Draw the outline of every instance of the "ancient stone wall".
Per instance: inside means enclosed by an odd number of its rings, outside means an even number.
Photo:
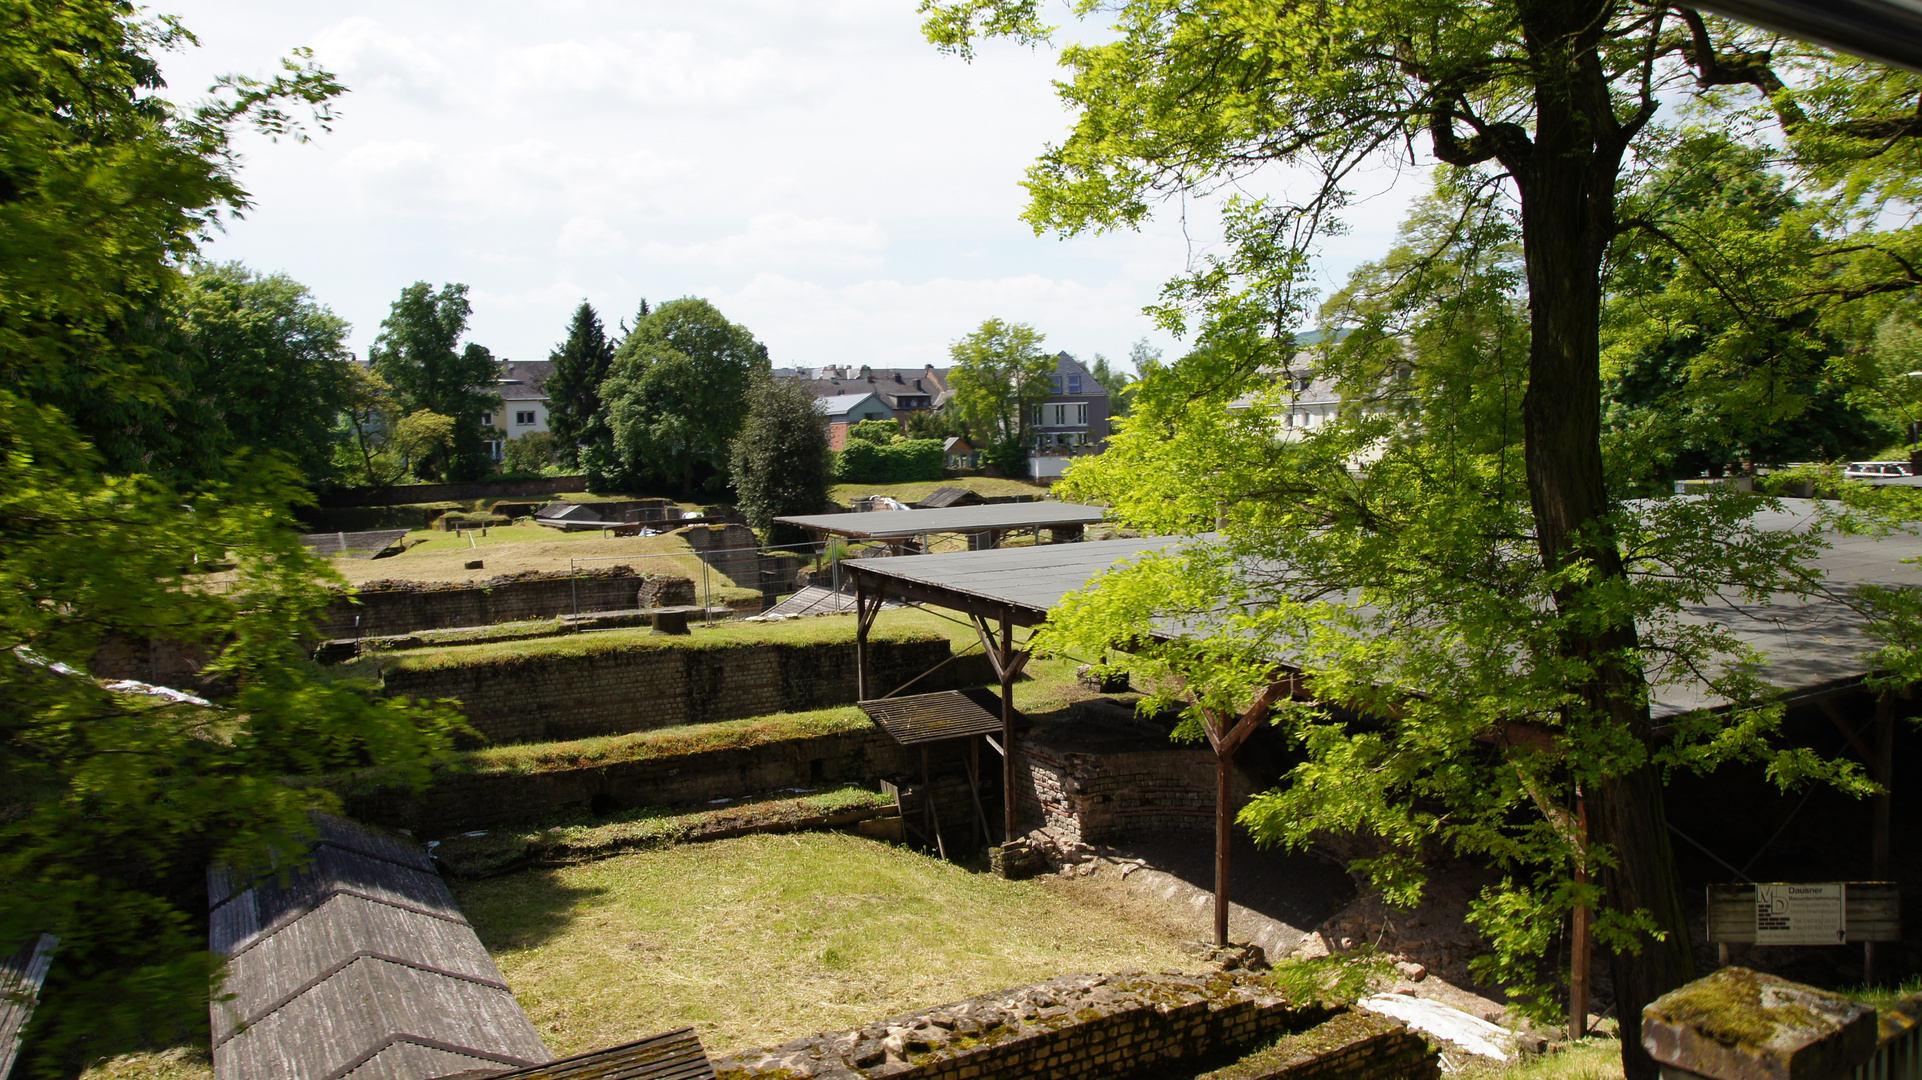
[[[389,695],[431,699],[458,698],[469,723],[496,743],[564,740],[850,704],[857,700],[853,642],[709,647],[670,646],[609,651],[582,656],[518,655],[483,663],[426,670],[397,669],[387,673],[384,684]],[[869,642],[875,685],[893,688],[935,667],[951,655],[948,641],[937,639],[902,642]],[[993,676],[970,657],[952,662],[916,686],[931,691],[981,684]]]
[[[330,637],[366,637],[405,634],[423,630],[473,626],[553,617],[574,612],[633,610],[644,606],[672,606],[693,603],[693,585],[687,578],[638,574],[624,566],[576,573],[559,572],[499,578],[477,584],[457,583],[374,582],[361,586],[354,597],[343,596],[328,607],[319,620],[322,633]]]
[[[1306,1030],[1331,1017],[1331,1009],[1292,1005],[1256,977],[1226,973],[1196,977],[1131,973],[1115,975],[1071,976],[886,1020],[864,1028],[801,1039],[772,1049],[739,1053],[714,1062],[719,1080],[868,1080],[872,1078],[982,1080],[1089,1080],[1171,1072],[1181,1064],[1201,1065],[1284,1034]],[[1379,1080],[1436,1076],[1434,1053],[1397,1027],[1394,1031],[1369,1030],[1356,1044],[1298,1063],[1304,1071],[1270,1074],[1306,1080],[1337,1076]]]
[[[1213,834],[1216,781],[1215,755],[1206,747],[1172,744],[1164,731],[1135,726],[1129,709],[1098,711],[1099,701],[1078,703],[1075,721],[1040,730],[1018,742],[1016,769],[1018,799],[1022,816],[1040,824],[1064,847],[1087,843],[1112,842],[1149,833],[1190,831]],[[1230,786],[1237,806],[1253,792],[1248,778],[1237,771]]]
[[[584,475],[513,480],[494,480],[458,483],[369,487],[351,487],[335,488],[318,495],[318,504],[323,507],[373,506],[504,497],[529,496],[581,491],[587,486]]]
[[[408,830],[423,838],[538,821],[570,813],[606,814],[642,807],[700,804],[762,792],[858,783],[871,785],[880,777],[919,769],[919,753],[899,748],[875,728],[767,743],[540,772],[442,774],[423,792],[384,787],[346,793],[346,811],[357,820]]]

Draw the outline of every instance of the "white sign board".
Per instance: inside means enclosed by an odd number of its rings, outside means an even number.
[[[1828,945],[1846,942],[1846,885],[1839,883],[1820,884],[1756,884],[1755,889],[1755,943],[1779,945]]]

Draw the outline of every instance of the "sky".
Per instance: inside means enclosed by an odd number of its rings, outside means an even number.
[[[1024,169],[1072,123],[1052,88],[1060,72],[1054,52],[992,42],[970,63],[940,54],[921,37],[913,0],[711,0],[698,4],[635,0],[328,2],[165,0],[151,12],[178,15],[201,46],[162,58],[171,96],[190,101],[222,72],[267,76],[293,47],[305,46],[349,87],[332,130],[305,144],[244,136],[242,181],[256,205],[205,249],[209,257],[291,275],[353,326],[352,347],[364,356],[393,300],[412,281],[467,283],[473,309],[469,337],[508,359],[545,359],[583,298],[613,327],[642,300],[702,296],[765,343],[776,366],[947,364],[948,346],[991,316],[1035,325],[1050,348],[1120,360],[1141,337],[1174,357],[1183,347],[1142,313],[1164,283],[1207,253],[1218,229],[1207,201],[1168,204],[1143,231],[1068,239],[1036,235],[1022,219]],[[1350,234],[1328,241],[1322,272],[1329,283],[1386,251],[1421,175],[1364,176]]]

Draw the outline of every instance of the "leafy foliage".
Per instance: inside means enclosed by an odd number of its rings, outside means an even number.
[[[452,422],[451,437],[411,463],[413,473],[424,478],[452,480],[476,479],[490,472],[493,465],[484,445],[488,430],[481,425],[482,415],[500,408],[500,399],[493,389],[498,376],[491,352],[474,343],[460,346],[471,310],[464,284],[447,284],[436,294],[425,281],[408,286],[394,303],[369,354],[373,370],[391,385],[400,411],[409,415],[425,412],[448,418]]]
[[[848,439],[838,457],[835,477],[843,483],[884,483],[938,480],[944,476],[943,442],[939,440],[911,440],[898,436],[887,445],[856,439]]]
[[[555,455],[560,464],[570,468],[578,466],[580,446],[607,442],[611,438],[602,415],[601,386],[611,367],[615,350],[595,309],[584,300],[571,319],[567,339],[549,355],[555,367],[543,386],[549,402],[549,424],[557,446]]]
[[[556,437],[547,432],[531,432],[507,441],[503,450],[503,467],[508,473],[539,475],[556,461],[557,454]]]
[[[619,478],[675,485],[684,494],[719,491],[726,486],[729,448],[748,414],[750,385],[771,370],[766,350],[745,327],[730,323],[707,300],[684,298],[666,303],[639,317],[617,353],[601,392],[613,443],[609,457],[586,456],[590,479],[617,490]]]
[[[1185,684],[1196,717],[1238,715],[1257,694],[1280,693],[1276,662],[1302,667],[1316,706],[1274,707],[1312,761],[1248,811],[1251,826],[1273,839],[1303,839],[1315,827],[1376,834],[1389,853],[1363,865],[1394,893],[1419,884],[1409,856],[1430,839],[1516,869],[1511,885],[1478,909],[1509,956],[1530,947],[1519,920],[1552,918],[1575,902],[1599,906],[1598,936],[1611,951],[1627,1076],[1654,1075],[1635,1030],[1641,1004],[1690,977],[1693,969],[1659,786],[1665,769],[1731,759],[1760,763],[1784,783],[1821,779],[1862,791],[1850,769],[1772,744],[1772,711],[1738,644],[1681,617],[1707,587],[1752,595],[1819,588],[1802,570],[1813,538],[1758,531],[1753,499],[1624,503],[1631,448],[1601,440],[1602,309],[1609,292],[1663,300],[1690,322],[1636,326],[1663,341],[1701,338],[1687,370],[1737,442],[1806,411],[1822,336],[1857,341],[1918,279],[1914,229],[1886,209],[1914,205],[1922,132],[1911,114],[1922,80],[1656,3],[1365,3],[1277,5],[1235,0],[1127,0],[1073,8],[1110,24],[1062,50],[1075,129],[1030,168],[1028,221],[1065,234],[1136,226],[1163,200],[1255,185],[1256,173],[1288,169],[1285,197],[1227,199],[1220,247],[1166,287],[1158,317],[1173,332],[1198,331],[1194,354],[1147,378],[1117,447],[1069,474],[1071,494],[1110,498],[1128,523],[1193,535],[1219,521],[1223,540],[1117,575],[1067,609],[1055,640],[1081,649],[1138,645],[1169,620],[1198,619],[1218,632],[1126,656],[1125,663]],[[1333,314],[1362,324],[1321,356],[1348,399],[1339,422],[1305,439],[1280,427],[1317,238],[1339,230],[1354,170],[1380,162],[1439,163],[1443,205]],[[1701,171],[1704,132],[1727,131],[1798,192],[1799,205],[1771,207],[1766,189],[1702,209],[1638,182],[1673,164],[1684,179]],[[929,39],[962,55],[981,32],[1040,42],[1052,34],[1032,0],[923,0]],[[1734,709],[1655,732],[1649,687],[1671,677],[1709,683]],[[1586,838],[1567,826],[1577,787],[1592,809]],[[1598,886],[1571,889],[1573,867],[1595,868]]]
[[[168,298],[167,315],[178,326],[192,370],[184,375],[192,390],[183,396],[203,402],[218,438],[210,448],[223,455],[241,447],[284,454],[311,482],[332,477],[336,416],[347,404],[353,376],[351,355],[346,348],[347,323],[314,301],[306,288],[284,274],[262,275],[237,263],[196,265]]]
[[[1018,467],[1025,473],[1026,434],[1031,407],[1045,400],[1051,392],[1050,378],[1056,370],[1055,358],[1041,350],[1043,336],[1029,325],[988,318],[979,328],[954,343],[950,350],[954,365],[948,376],[954,396],[951,402],[974,438],[984,441],[983,454],[998,467]]]
[[[848,425],[845,436],[846,440],[858,440],[878,446],[888,446],[903,435],[902,425],[892,420],[863,420]]]
[[[826,418],[817,410],[814,393],[799,384],[757,379],[750,395],[750,410],[730,449],[730,476],[737,495],[736,503],[753,529],[766,530],[770,542],[781,543],[802,539],[799,530],[773,523],[778,516],[821,512],[829,502],[831,458]]]

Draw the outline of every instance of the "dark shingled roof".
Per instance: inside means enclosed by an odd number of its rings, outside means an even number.
[[[978,505],[986,503],[984,497],[970,489],[955,487],[941,487],[932,491],[912,506],[919,509],[931,509],[946,508],[965,505]]]
[[[317,554],[325,556],[350,555],[357,558],[370,559],[402,540],[410,530],[396,529],[353,532],[327,532],[301,535],[300,542]]]
[[[20,1043],[22,1032],[32,1015],[59,939],[50,934],[39,934],[10,956],[0,956],[0,1080],[5,1080],[13,1067]]]
[[[611,1080],[714,1080],[715,1072],[693,1028],[685,1028],[635,1042],[590,1052],[542,1065],[502,1072],[481,1070],[440,1078],[444,1080]]]
[[[899,745],[908,746],[985,734],[999,734],[1002,730],[999,696],[984,688],[970,688],[964,690],[929,693],[858,702],[858,707]],[[1017,726],[1028,726],[1022,717]]]
[[[231,962],[225,992],[234,997],[211,1005],[213,1058],[217,1080],[342,1080],[415,1080],[482,1068],[519,1067],[552,1058],[428,858],[419,848],[337,819],[320,818],[320,836],[305,867],[252,880],[212,867],[208,874],[211,949]]]

